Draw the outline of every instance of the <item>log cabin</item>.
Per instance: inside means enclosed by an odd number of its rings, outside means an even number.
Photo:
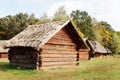
[[[6,40],[0,40],[0,58],[8,58],[8,49],[5,49],[5,44],[6,46],[7,42]]]
[[[79,53],[80,49],[82,49],[86,48],[86,45],[85,45],[83,40],[79,35],[75,28],[70,20],[66,21],[61,21],[48,23],[44,24],[36,25],[30,25],[25,29],[17,35],[11,39],[8,45],[5,46],[8,48],[10,48],[9,53],[9,57],[10,65],[12,65],[16,66],[29,68],[34,69],[38,69],[36,70],[47,68],[61,67],[70,66],[75,66],[79,64]]]
[[[106,47],[106,48],[97,41],[91,41],[87,40],[86,42],[88,45],[90,49],[90,53],[91,57],[97,57],[101,58],[109,55],[112,53],[111,50]]]

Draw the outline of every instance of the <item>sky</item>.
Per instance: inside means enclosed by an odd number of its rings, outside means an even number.
[[[120,31],[120,0],[0,0],[0,17],[4,17],[8,15],[14,15],[21,12],[23,13],[27,13],[29,14],[34,13],[37,18],[40,18],[43,13],[47,13],[48,15],[48,16],[52,17],[57,9],[62,6],[65,6],[66,10],[68,15],[74,10],[87,11],[88,13],[91,17],[95,17],[97,20],[98,21],[105,21],[111,25],[114,30],[119,31]]]

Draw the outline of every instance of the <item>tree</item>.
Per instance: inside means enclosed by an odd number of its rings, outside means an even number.
[[[68,15],[67,17],[66,11],[64,6],[62,6],[59,8],[58,9],[54,15],[52,22],[53,21],[59,21],[64,20],[68,20]]]
[[[103,39],[103,34],[104,26],[99,22],[98,22],[94,24],[93,31],[96,37],[96,40],[101,43],[102,43]]]
[[[110,31],[109,31],[104,28],[103,27],[102,39],[103,37],[102,41],[104,46],[107,46],[108,42],[111,41],[112,37],[110,33]]]
[[[119,41],[118,48],[118,52],[120,55],[120,32],[117,31],[116,33],[119,38],[118,41]]]
[[[72,11],[71,15],[72,21],[73,19],[74,24],[76,24],[79,29],[80,27],[81,32],[83,33],[85,37],[88,37],[88,39],[93,40],[97,39],[96,38],[93,32],[92,28],[93,26],[91,17],[90,17],[86,11],[85,11],[75,10],[77,11]]]
[[[118,31],[116,32],[120,40],[120,32]]]
[[[27,24],[31,25],[35,24],[40,20],[37,19],[33,13],[31,14],[30,15],[28,19]]]
[[[7,18],[3,17],[5,18],[0,18],[0,39],[6,39],[6,32],[8,29],[8,27]]]
[[[11,38],[20,32],[29,25],[35,24],[39,22],[39,19],[37,18],[35,18],[34,14],[31,14],[30,16],[26,13],[18,13],[20,14],[12,15],[14,16],[9,15],[5,17],[1,18],[0,19],[0,39],[10,39]]]
[[[42,13],[44,14],[40,17],[40,22],[42,23],[46,23],[51,22],[51,20],[46,13]]]
[[[114,53],[112,54],[116,53],[119,53],[120,51],[120,41],[119,37],[115,31],[113,30],[115,29],[112,29],[111,25],[106,22],[102,21],[99,22],[98,22],[94,25],[93,29],[95,36],[96,34],[96,39],[102,44],[106,47],[107,47]]]
[[[114,30],[111,26],[111,25],[104,21],[99,22],[104,26],[106,27],[104,28],[110,32],[114,32]]]
[[[117,53],[116,54],[120,52],[120,40],[117,34],[115,33],[113,33],[112,38],[112,40],[108,43],[107,47],[111,49],[113,53]]]

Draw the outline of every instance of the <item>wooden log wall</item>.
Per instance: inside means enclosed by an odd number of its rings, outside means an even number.
[[[79,50],[79,60],[89,60],[90,58],[89,50],[85,49],[87,50],[81,49],[83,50]]]
[[[9,50],[9,54],[8,57],[9,55],[10,64],[16,66],[23,67],[32,68],[30,69],[35,69],[37,65],[37,60],[38,62],[37,58],[38,60],[37,56],[38,58],[38,52],[32,48],[27,48],[23,47],[25,48],[21,47],[15,47],[17,48],[12,48]]]
[[[0,53],[0,58],[8,58],[8,54],[9,53],[4,52]]]
[[[41,55],[40,54],[41,62],[41,68],[55,67],[59,67],[63,66],[61,67],[77,65],[78,63],[77,58],[77,54],[76,45],[72,38],[71,37],[68,33],[65,28],[61,30],[46,43],[42,48]]]

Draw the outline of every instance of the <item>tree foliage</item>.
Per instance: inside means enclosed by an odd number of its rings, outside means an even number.
[[[76,24],[79,29],[80,27],[81,32],[83,33],[85,37],[87,37],[91,40],[95,40],[96,39],[92,29],[93,26],[91,16],[90,17],[86,11],[75,10],[77,11],[72,11],[71,16],[74,23],[75,24]]]
[[[64,20],[68,20],[68,15],[67,14],[64,6],[62,6],[59,8],[58,9],[54,15],[52,22],[53,21],[59,21]]]
[[[46,23],[51,22],[51,20],[46,13],[42,13],[44,14],[40,17],[40,22],[42,23]]]
[[[120,51],[120,40],[117,34],[115,33],[113,33],[112,38],[112,40],[108,43],[107,47],[111,49],[113,53],[119,53]]]
[[[114,53],[118,53],[120,50],[120,40],[118,36],[114,30],[114,29],[111,28],[111,25],[106,22],[102,21],[98,22],[97,21],[94,25],[93,29],[94,33],[96,36],[97,41],[98,41],[106,47],[107,47]]]
[[[14,16],[9,15],[5,17],[1,18],[0,19],[0,39],[9,39],[16,35],[17,34],[21,31],[26,27],[29,25],[35,24],[39,22],[39,19],[35,18],[34,14],[31,14],[30,16],[26,13],[18,13],[20,14],[12,15]]]
[[[120,40],[120,32],[116,31],[118,32],[116,32]]]
[[[91,18],[91,16],[85,11],[75,10],[77,11],[72,11],[72,13],[70,15],[72,19],[72,23],[76,26],[75,27],[80,35],[83,37],[87,37],[90,40],[96,40],[98,41],[106,47],[107,47],[114,53],[120,53],[120,32],[116,32],[114,29],[112,29],[111,25],[104,21],[102,21],[98,22],[95,18]],[[39,18],[36,18],[34,14],[30,14],[30,15],[26,13],[21,13],[11,16],[13,15],[9,15],[5,17],[1,18],[0,19],[0,39],[4,40],[12,38],[14,36],[20,32],[28,26],[28,25],[39,24],[55,21],[68,20],[69,18],[67,14],[64,6],[61,6],[56,12],[53,17],[54,18],[49,18],[47,14],[46,13],[42,13],[44,14]]]

